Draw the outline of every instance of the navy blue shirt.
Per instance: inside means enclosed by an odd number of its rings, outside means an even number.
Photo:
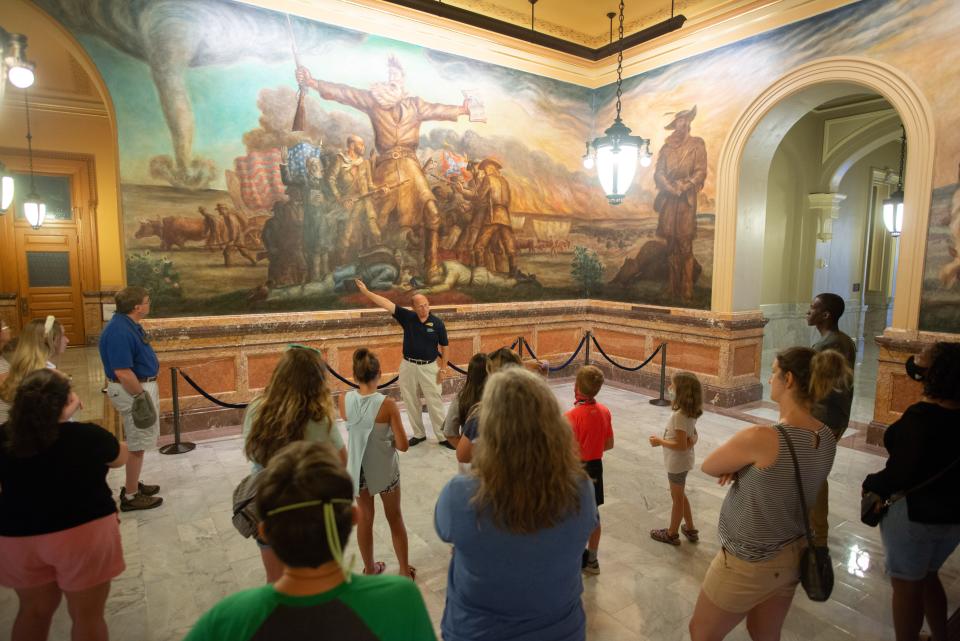
[[[403,356],[407,358],[426,361],[435,361],[439,355],[438,345],[447,346],[448,342],[447,334],[443,322],[433,314],[429,314],[425,322],[421,322],[416,313],[397,304],[393,316],[403,328]]]
[[[155,353],[149,344],[142,326],[125,314],[115,313],[101,334],[99,342],[99,351],[107,379],[116,380],[115,369],[132,369],[135,375],[140,379],[158,376],[159,363]]]

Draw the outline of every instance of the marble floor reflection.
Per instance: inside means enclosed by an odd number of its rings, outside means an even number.
[[[648,529],[665,526],[670,507],[661,451],[650,448],[646,437],[662,430],[670,410],[648,405],[649,397],[607,385],[599,398],[613,410],[617,447],[606,455],[605,468],[606,504],[601,509],[604,532],[600,551],[601,575],[585,577],[583,599],[588,618],[588,640],[672,641],[688,638],[686,628],[706,568],[718,548],[716,532],[718,513],[725,490],[697,470],[689,476],[688,491],[702,542],[673,548],[649,539]],[[123,641],[171,641],[182,637],[201,613],[227,594],[263,582],[257,547],[237,534],[230,523],[230,491],[248,471],[237,437],[202,443],[191,453],[172,457],[149,452],[145,466],[145,480],[162,485],[166,504],[154,511],[123,514],[121,526],[128,570],[114,582],[106,611],[112,639]],[[883,574],[884,553],[877,530],[861,525],[857,518],[859,486],[864,475],[882,466],[882,457],[841,447],[831,477],[831,545],[837,581],[832,598],[824,604],[812,603],[799,589],[782,638],[793,641],[892,640],[889,585]],[[433,532],[432,511],[440,488],[457,470],[454,454],[431,440],[401,455],[404,518],[409,531],[411,562],[419,569],[418,581],[433,621],[438,624],[443,610],[449,549]],[[746,422],[709,412],[699,420],[698,461]],[[942,572],[952,612],[960,600],[960,559],[954,557]],[[11,590],[0,590],[0,638],[8,638],[17,599]],[[376,521],[376,556],[397,571],[384,518]],[[69,639],[69,622],[64,605],[60,606],[50,639]],[[572,383],[561,382],[553,386],[564,407],[573,400]],[[113,471],[108,478],[112,487],[120,487],[122,471]],[[748,638],[742,625],[728,637],[740,641]],[[357,552],[351,541],[347,556]]]

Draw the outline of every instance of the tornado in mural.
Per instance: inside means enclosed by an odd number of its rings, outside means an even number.
[[[419,145],[421,124],[425,121],[456,121],[462,115],[470,115],[472,101],[469,97],[460,105],[447,105],[432,103],[406,94],[403,68],[397,59],[391,55],[388,62],[388,82],[374,83],[368,91],[346,85],[315,79],[306,67],[298,67],[296,74],[298,83],[316,90],[323,98],[353,107],[367,114],[373,129],[376,152],[373,175],[374,183],[386,191],[377,204],[379,227],[385,227],[391,215],[395,213],[397,222],[406,237],[411,239],[415,228],[423,228],[424,273],[428,283],[438,283],[444,278],[438,262],[439,229],[441,220],[436,201],[416,152]]]

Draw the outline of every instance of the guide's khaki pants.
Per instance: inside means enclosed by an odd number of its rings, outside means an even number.
[[[438,441],[443,441],[447,438],[443,434],[443,404],[441,396],[441,387],[437,382],[438,365],[435,361],[427,364],[416,364],[405,359],[401,361],[399,372],[399,382],[401,397],[406,409],[415,437],[422,439],[425,435],[425,431],[420,401],[421,393],[427,406],[431,424]]]

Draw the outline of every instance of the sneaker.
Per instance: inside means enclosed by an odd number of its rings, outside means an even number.
[[[121,492],[120,510],[125,512],[128,511],[153,509],[160,506],[163,501],[162,497],[156,496],[147,496],[139,491],[132,496],[127,496],[125,492]]]
[[[600,574],[600,568],[598,560],[588,561],[590,560],[585,560],[582,570],[585,574],[596,575]]]
[[[446,448],[447,449],[452,450],[456,450],[456,447],[452,445],[449,441],[445,440],[444,440],[437,443],[441,446]]]
[[[425,441],[426,441],[426,437],[413,437],[408,440],[408,446],[411,447],[415,446]]]
[[[149,485],[138,481],[138,493],[142,494],[146,496],[153,496],[159,493],[160,489],[160,485]]]

